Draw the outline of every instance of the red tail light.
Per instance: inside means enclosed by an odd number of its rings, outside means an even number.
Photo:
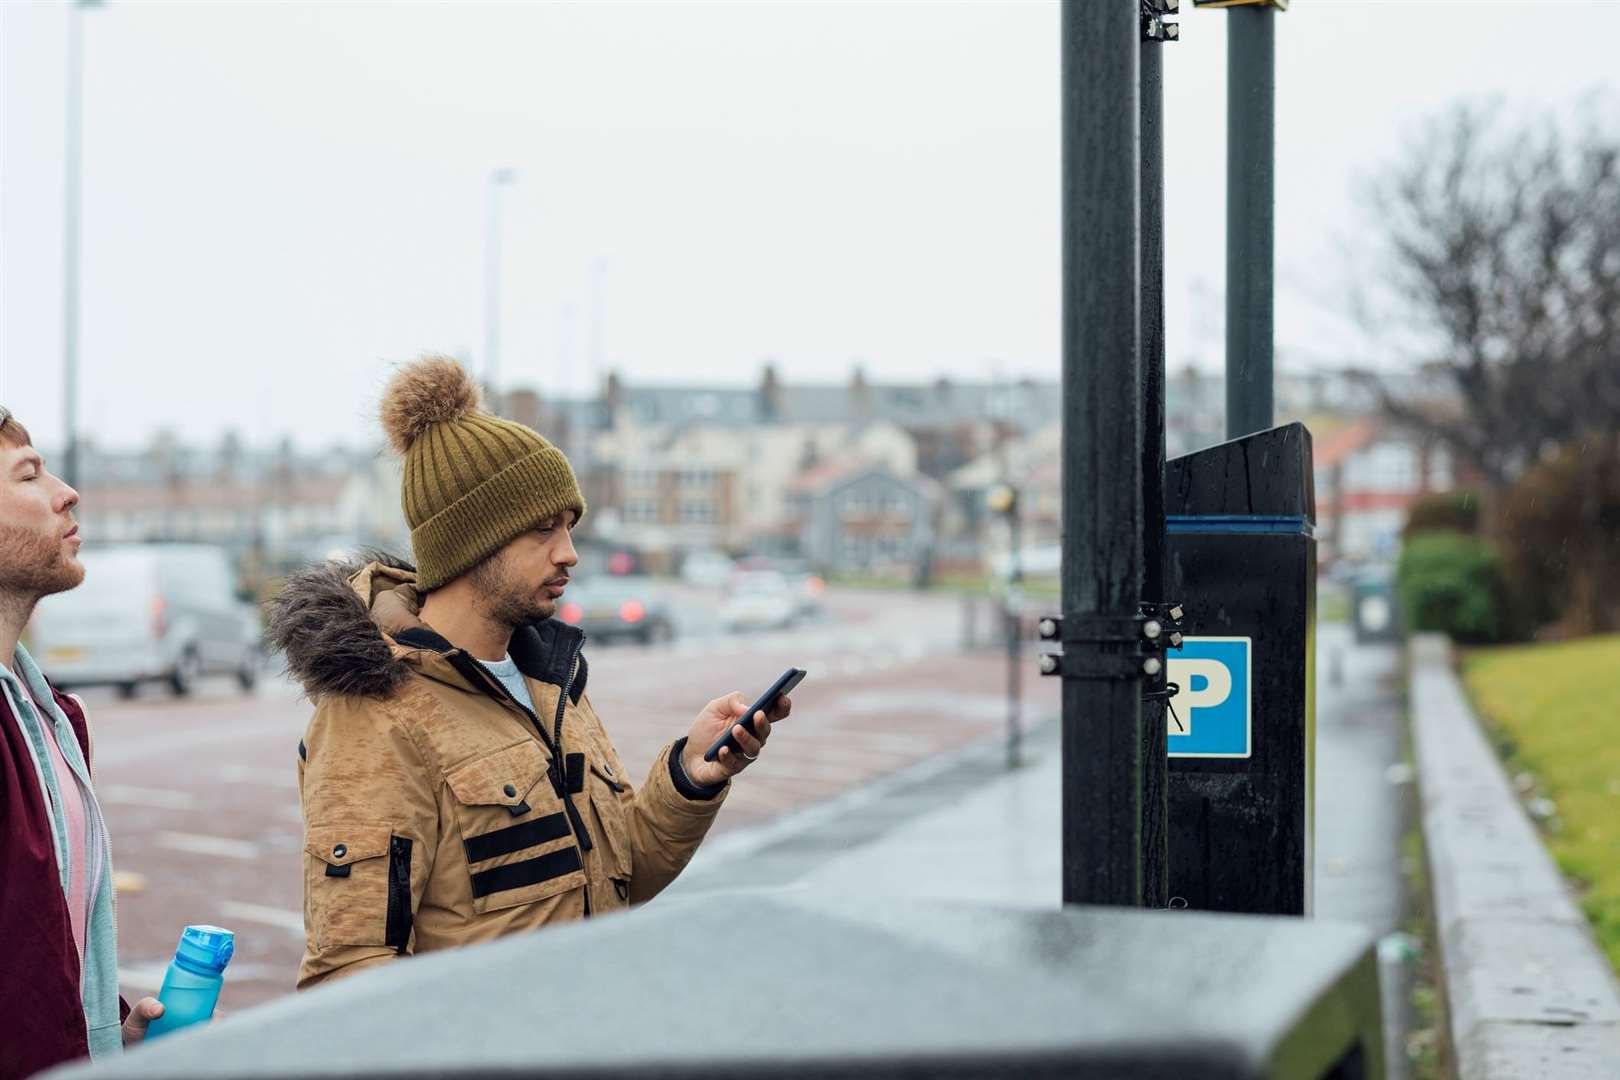
[[[152,633],[154,638],[162,638],[166,633],[167,628],[166,615],[166,602],[162,595],[152,597],[150,612]]]
[[[564,622],[571,624],[576,624],[583,618],[583,611],[580,605],[576,603],[570,602],[563,605],[560,611],[560,616]]]
[[[620,610],[620,618],[627,623],[635,623],[641,620],[645,615],[645,609],[641,603],[630,599],[622,604]]]

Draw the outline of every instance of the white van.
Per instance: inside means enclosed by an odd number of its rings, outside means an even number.
[[[200,677],[212,674],[233,674],[244,690],[252,690],[260,668],[259,624],[253,609],[236,598],[228,557],[223,548],[179,543],[89,547],[79,553],[87,575],[79,588],[44,598],[36,609],[25,639],[40,668],[60,687],[112,685],[128,697],[142,681],[164,680],[176,694],[188,694]]]

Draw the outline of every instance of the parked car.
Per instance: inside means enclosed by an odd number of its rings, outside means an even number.
[[[774,567],[782,573],[796,597],[798,614],[812,618],[823,612],[823,599],[826,589],[825,581],[813,572],[808,563],[801,560],[779,560]]]
[[[718,551],[694,551],[686,556],[681,566],[681,577],[685,583],[702,587],[720,587],[725,585],[735,571],[736,565],[730,557]]]
[[[237,600],[229,558],[222,548],[193,544],[155,544],[87,548],[79,555],[86,569],[85,582],[75,589],[41,601],[29,626],[29,646],[45,673],[63,687],[111,685],[129,697],[143,681],[164,680],[176,694],[189,694],[201,676],[231,674],[245,691],[253,689],[261,660],[258,618],[252,607]]]
[[[785,576],[776,570],[741,571],[732,580],[728,595],[718,612],[721,625],[730,630],[783,628],[792,625],[799,613],[799,603],[797,595]]]
[[[675,632],[674,618],[666,603],[646,577],[603,576],[568,585],[558,609],[558,615],[563,621],[582,628],[593,640],[631,639],[645,643],[672,639]]]

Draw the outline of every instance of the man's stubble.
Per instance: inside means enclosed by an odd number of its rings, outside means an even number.
[[[555,607],[537,597],[537,589],[534,584],[525,580],[507,564],[503,553],[498,552],[474,568],[470,573],[472,582],[483,596],[488,617],[513,629],[551,616]]]
[[[46,536],[12,525],[0,523],[0,550],[7,554],[0,562],[0,603],[18,608],[21,614],[27,615],[40,598],[70,590],[82,582],[86,573],[83,566],[64,553],[61,536]]]

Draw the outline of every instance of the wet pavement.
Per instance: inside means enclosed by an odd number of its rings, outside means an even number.
[[[1055,906],[1061,902],[1059,727],[1053,709],[1035,718],[1022,767],[1009,771],[999,736],[890,778],[878,789],[853,792],[832,803],[705,851],[674,888],[685,891],[748,888],[801,888],[876,895],[912,896],[1023,906]],[[1315,916],[1357,922],[1380,934],[1398,928],[1404,914],[1401,866],[1402,804],[1410,780],[1402,763],[1397,654],[1393,646],[1355,646],[1347,625],[1323,624],[1318,633]]]

